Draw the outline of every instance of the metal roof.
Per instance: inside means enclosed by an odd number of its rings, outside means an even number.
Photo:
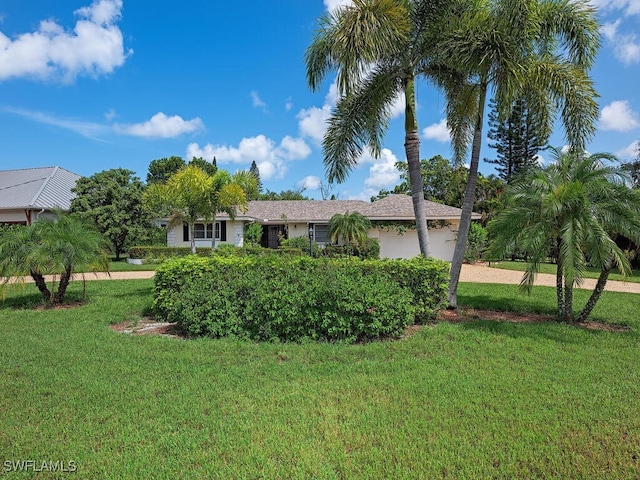
[[[71,201],[76,195],[70,190],[75,187],[77,181],[81,176],[60,167],[43,167],[35,168],[0,171],[0,209],[52,209],[57,207],[65,210],[69,209]]]

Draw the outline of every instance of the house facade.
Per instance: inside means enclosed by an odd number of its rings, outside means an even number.
[[[59,167],[36,168],[9,170],[0,171],[0,225],[20,224],[29,225],[43,217],[50,216],[52,211],[57,208],[64,210],[68,210],[75,195],[71,190],[81,176]]]
[[[379,241],[381,258],[411,258],[420,254],[412,200],[409,195],[391,195],[373,202],[354,200],[314,200],[250,201],[247,212],[238,214],[232,221],[225,213],[217,216],[215,224],[202,222],[195,225],[195,242],[197,247],[210,247],[214,237],[217,244],[226,243],[241,247],[244,243],[244,229],[246,224],[258,223],[263,226],[262,247],[277,248],[283,238],[303,237],[308,238],[311,232],[313,241],[323,246],[329,243],[328,224],[332,216],[349,212],[359,212],[370,220],[373,225],[367,235]],[[450,262],[455,246],[455,235],[458,227],[461,209],[426,201],[427,215],[432,256]],[[189,229],[185,224],[168,230],[167,241],[169,246],[190,247]],[[473,219],[479,219],[480,215],[474,214]]]

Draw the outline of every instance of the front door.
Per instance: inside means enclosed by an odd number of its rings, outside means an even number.
[[[279,244],[279,237],[280,227],[271,225],[269,226],[268,227],[268,248],[274,248],[272,249],[278,248]]]

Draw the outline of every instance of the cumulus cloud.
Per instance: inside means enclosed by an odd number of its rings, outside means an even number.
[[[320,177],[314,176],[307,176],[297,182],[296,186],[303,190],[316,190],[320,189],[322,181]]]
[[[317,145],[321,144],[325,133],[328,127],[327,123],[331,116],[331,107],[325,104],[322,108],[314,107],[306,109],[302,109],[296,116],[299,122],[299,131],[302,136],[311,138]]]
[[[338,8],[342,6],[352,5],[352,0],[324,0],[324,4],[327,11],[332,12]]]
[[[640,14],[640,3],[636,0],[591,0],[592,5],[602,10],[618,11],[622,11],[625,16],[629,16],[637,14]]]
[[[451,138],[450,131],[447,125],[446,119],[442,119],[441,121],[435,124],[430,125],[423,129],[423,137],[426,139],[435,140],[439,142],[450,142]]]
[[[118,133],[126,135],[150,138],[173,138],[186,133],[192,133],[202,130],[204,127],[202,120],[197,117],[191,120],[184,120],[181,116],[175,115],[170,117],[160,111],[149,120],[145,122],[134,124],[114,124],[114,130]]]
[[[111,73],[114,69],[123,65],[131,50],[125,52],[122,33],[116,23],[121,18],[122,0],[96,0],[89,6],[78,9],[75,13],[78,19],[72,31],[68,31],[52,20],[43,20],[36,31],[19,35],[13,40],[0,31],[0,80],[25,77],[43,80],[58,80],[68,83],[80,75],[96,76]]]
[[[243,138],[237,146],[217,145],[207,144],[202,147],[196,143],[188,144],[186,158],[199,157],[211,160],[215,157],[219,165],[229,163],[250,165],[252,161],[256,161],[262,181],[274,178],[282,178],[287,171],[289,162],[307,158],[311,153],[311,149],[303,139],[285,136],[278,145],[272,140],[263,135],[253,137]]]
[[[636,159],[638,155],[638,151],[640,147],[640,142],[634,141],[626,147],[620,150],[615,153],[617,157],[623,160],[627,161]]]
[[[614,57],[620,61],[625,65],[630,65],[640,63],[640,43],[635,33],[625,34],[619,32],[619,28],[622,22],[620,18],[613,22],[605,23],[601,28],[602,33],[612,47],[613,51]]]
[[[630,131],[640,126],[637,116],[630,107],[628,101],[615,101],[602,108],[600,120],[600,129],[605,130],[612,130],[622,132]]]

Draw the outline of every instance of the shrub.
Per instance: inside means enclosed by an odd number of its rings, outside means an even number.
[[[468,263],[473,263],[481,259],[482,255],[487,248],[488,236],[488,230],[477,223],[471,223],[464,255],[464,261]]]
[[[267,255],[246,257],[217,257],[201,258],[194,256],[167,261],[156,272],[154,310],[159,318],[174,321],[191,336],[204,335],[213,337],[236,336],[259,340],[298,341],[306,339],[349,342],[401,335],[405,327],[415,319],[421,322],[431,320],[446,298],[448,266],[445,262],[422,259],[408,261],[380,260],[361,261],[354,259],[312,259],[308,257]]]
[[[375,259],[379,258],[380,248],[378,240],[371,238],[367,238],[362,245],[360,244],[334,245],[328,245],[323,249],[322,254],[328,257],[334,257],[355,256],[364,259]]]
[[[261,241],[263,230],[262,224],[255,223],[245,224],[244,231],[244,240],[246,245],[251,246],[259,246]]]
[[[150,261],[154,261],[163,260],[176,257],[183,257],[192,254],[190,247],[174,247],[152,246],[134,246],[129,248],[129,258],[144,259]],[[208,247],[203,248],[197,248],[196,251],[197,255],[203,256],[207,256],[211,253],[211,249]]]
[[[310,242],[308,237],[291,237],[280,241],[281,247],[293,248],[298,249],[304,254],[309,254],[310,248]],[[320,256],[322,251],[321,247],[315,242],[311,242],[311,251],[313,252],[313,256],[316,257]]]

